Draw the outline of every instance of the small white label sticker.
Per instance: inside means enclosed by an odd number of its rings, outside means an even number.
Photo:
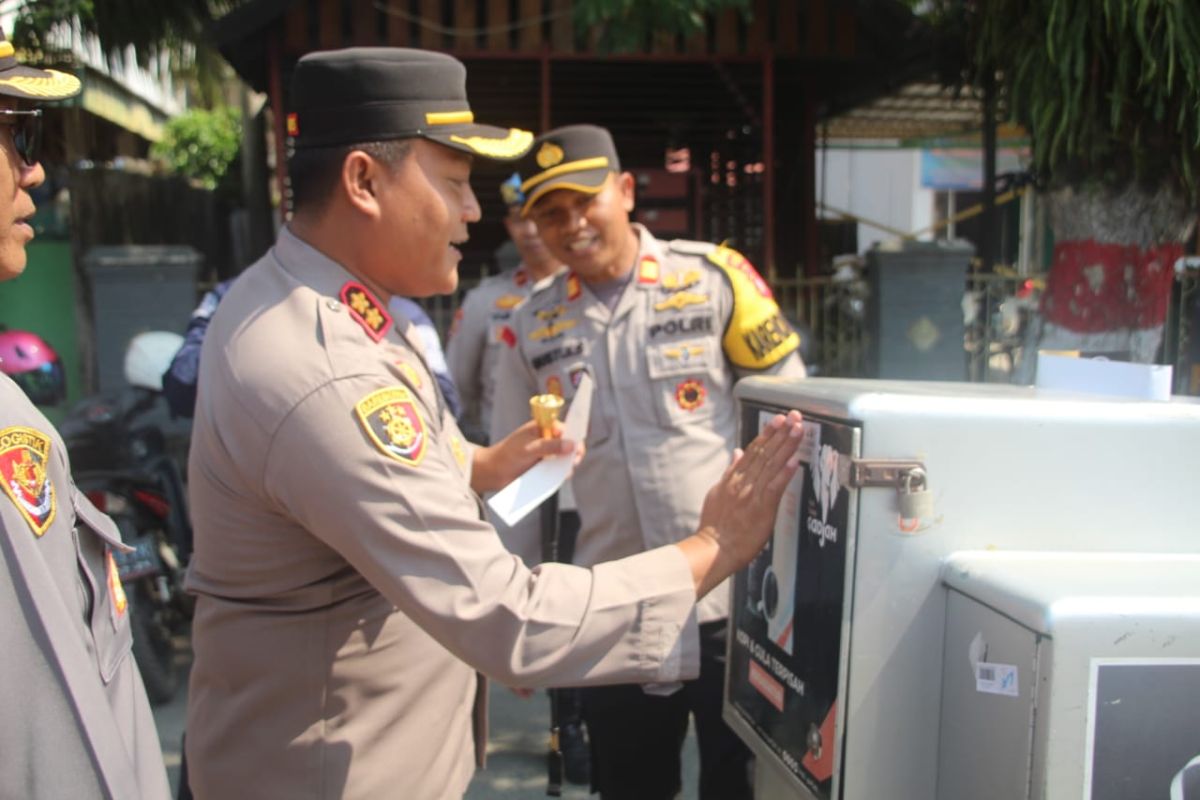
[[[978,662],[975,669],[976,687],[978,692],[1017,697],[1019,692],[1018,681],[1018,671],[1016,666],[996,663]]]

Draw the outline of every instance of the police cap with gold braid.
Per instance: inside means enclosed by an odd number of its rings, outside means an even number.
[[[620,165],[615,146],[608,130],[594,125],[570,125],[551,130],[537,137],[527,159],[522,165],[521,174],[526,177],[520,189],[526,195],[521,215],[527,215],[539,198],[552,191],[562,189],[594,194],[601,192],[609,173],[620,172]]]
[[[291,111],[287,119],[288,132],[297,148],[329,147],[406,138],[424,138],[467,153],[499,161],[513,161],[527,152],[534,136],[530,132],[475,123],[466,95],[466,71],[463,64],[449,55],[425,50],[401,48],[360,47],[307,54],[298,61],[291,82]]]
[[[82,87],[79,79],[69,74],[51,69],[40,69],[22,65],[17,59],[13,46],[0,30],[0,95],[4,95],[37,101],[65,99],[78,93]]]

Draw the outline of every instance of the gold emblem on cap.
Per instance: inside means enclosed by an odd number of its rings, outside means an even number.
[[[463,145],[475,152],[486,157],[505,159],[513,159],[524,155],[530,148],[534,135],[530,132],[518,129],[509,129],[507,135],[501,139],[478,136],[465,137],[454,135],[449,137],[450,141]]]
[[[560,163],[564,157],[564,152],[562,148],[552,142],[546,141],[539,149],[536,155],[536,163],[543,169],[548,169]]]

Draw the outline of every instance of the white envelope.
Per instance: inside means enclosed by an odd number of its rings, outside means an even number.
[[[559,489],[570,475],[573,468],[574,453],[544,459],[499,491],[488,500],[488,504],[506,525],[513,526]],[[593,387],[591,377],[585,374],[581,378],[564,421],[564,437],[580,443],[586,437]]]

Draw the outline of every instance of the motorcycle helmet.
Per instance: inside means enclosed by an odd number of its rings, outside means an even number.
[[[65,373],[58,355],[52,347],[36,334],[27,331],[13,330],[0,330],[0,370],[18,384],[35,405],[57,405],[66,398]]]
[[[124,372],[127,381],[130,385],[158,392],[162,392],[162,377],[170,365],[175,355],[184,343],[184,338],[176,333],[164,331],[147,331],[136,335],[131,339],[125,353]]]

